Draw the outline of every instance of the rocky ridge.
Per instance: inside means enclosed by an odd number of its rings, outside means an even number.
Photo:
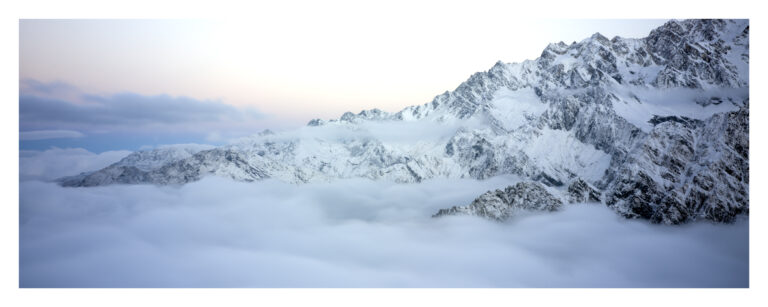
[[[184,184],[212,174],[246,182],[271,178],[296,183],[322,182],[355,177],[411,183],[438,177],[484,179],[508,173],[555,188],[579,181],[565,198],[580,201],[601,201],[628,218],[641,218],[662,223],[681,223],[701,219],[726,222],[748,211],[748,170],[749,26],[747,20],[686,20],[669,22],[651,32],[647,38],[606,38],[598,33],[580,42],[549,44],[538,59],[515,63],[496,63],[490,70],[474,74],[453,91],[436,96],[431,102],[391,113],[375,109],[343,114],[339,119],[310,121],[307,126],[295,131],[259,134],[230,146],[186,151],[189,156],[138,153],[104,169],[59,180],[63,186],[91,186],[120,183]]]
[[[468,206],[455,206],[448,209],[441,209],[432,217],[439,217],[449,215],[474,215],[498,221],[504,221],[516,215],[526,212],[530,212],[541,211],[548,212],[560,210],[563,205],[562,200],[552,194],[541,184],[537,182],[521,182],[507,187],[503,190],[488,191],[477,198]]]

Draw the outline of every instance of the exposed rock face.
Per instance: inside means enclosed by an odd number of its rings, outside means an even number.
[[[601,193],[594,187],[580,178],[569,185],[567,192],[568,192],[568,201],[571,203],[597,202],[601,202]]]
[[[473,215],[495,220],[499,221],[503,221],[523,212],[542,211],[557,211],[563,206],[563,202],[558,198],[551,194],[542,184],[535,182],[520,182],[503,190],[489,191],[483,194],[473,201],[470,205],[439,210],[433,217],[439,217],[449,215]]]
[[[652,31],[646,41],[647,46],[653,51],[653,61],[658,64],[664,65],[664,69],[653,79],[653,84],[659,86],[683,86],[693,88],[700,88],[709,84],[726,85],[731,87],[748,86],[740,76],[739,71],[735,64],[727,59],[729,53],[734,46],[730,43],[741,47],[745,46],[741,39],[749,35],[748,25],[739,32],[731,33],[727,36],[722,35],[728,26],[728,22],[724,20],[687,20],[670,22],[659,28]],[[748,60],[748,53],[743,54]]]
[[[749,164],[748,135],[749,117],[748,108],[744,107],[738,111],[718,114],[703,122],[688,122],[668,121],[657,125],[638,151],[621,168],[619,177],[607,191],[606,204],[628,218],[645,218],[657,223],[677,224],[700,219],[705,219],[718,222],[731,222],[738,214],[748,213],[749,203]]]
[[[414,183],[433,178],[467,178],[482,179],[509,174],[568,191],[568,201],[600,201],[600,191],[605,192],[602,201],[625,217],[646,219],[661,223],[680,223],[701,219],[729,223],[737,214],[748,213],[749,24],[747,20],[689,20],[668,22],[641,39],[607,38],[598,33],[580,42],[549,44],[538,59],[515,63],[497,63],[487,71],[475,73],[453,91],[442,93],[426,104],[408,107],[393,114],[376,109],[345,113],[337,120],[313,120],[297,131],[258,134],[240,143],[217,148],[176,154],[140,152],[100,171],[61,179],[62,186],[92,186],[119,183],[184,184],[213,174],[246,182],[271,178],[294,183],[325,182],[343,178],[369,178]]]
[[[449,215],[472,215],[499,221],[503,221],[523,212],[544,211],[556,211],[562,208],[564,203],[561,199],[558,192],[553,193],[547,190],[541,182],[521,182],[502,190],[488,191],[477,198],[468,206],[455,206],[451,208],[439,210],[433,217],[439,217]],[[563,196],[570,203],[601,202],[601,192],[580,178],[573,181],[568,187]]]

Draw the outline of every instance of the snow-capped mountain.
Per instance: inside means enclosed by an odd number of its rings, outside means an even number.
[[[574,191],[563,191],[567,201],[601,201],[625,216],[667,223],[679,223],[699,219],[728,222],[737,214],[748,212],[749,23],[745,20],[689,20],[668,22],[641,39],[607,38],[598,33],[580,42],[549,44],[538,59],[515,63],[497,63],[488,71],[476,73],[454,90],[438,95],[428,104],[408,107],[394,114],[375,109],[355,113],[348,112],[333,120],[314,119],[298,130],[259,134],[232,145],[214,148],[176,148],[171,151],[138,152],[100,171],[60,179],[63,186],[92,186],[119,183],[182,184],[214,174],[246,182],[271,178],[296,183],[320,182],[356,177],[412,183],[435,177],[483,179],[509,173],[551,187],[573,187]]]

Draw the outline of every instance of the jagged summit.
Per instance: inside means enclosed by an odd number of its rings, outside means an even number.
[[[720,87],[738,88],[748,86],[748,20],[673,20],[652,31],[648,37],[639,39],[615,37],[610,40],[598,32],[580,42],[575,42],[569,45],[561,42],[549,44],[538,59],[516,63],[497,62],[490,70],[476,73],[454,90],[437,96],[429,104],[407,107],[393,114],[384,113],[374,118],[378,120],[417,120],[423,118],[439,109],[445,109],[455,117],[464,118],[474,115],[483,104],[492,100],[491,93],[502,86],[514,90],[525,87],[541,89],[578,89],[595,86],[634,85],[652,88],[668,88],[685,87],[689,88]],[[368,119],[363,110],[359,115],[347,111],[340,119],[328,122],[353,122],[357,119]],[[315,118],[310,125],[327,123]]]
[[[455,89],[436,96],[431,102],[390,113],[375,109],[344,113],[339,119],[325,120],[315,119],[296,131],[262,134],[236,144],[196,151],[163,160],[164,155],[140,154],[128,162],[120,162],[98,171],[59,180],[64,186],[86,186],[125,183],[183,184],[212,174],[249,182],[269,178],[298,183],[321,182],[357,177],[415,183],[432,178],[467,178],[482,179],[509,174],[556,189],[565,189],[579,179],[570,198],[591,201],[599,200],[623,215],[665,223],[679,223],[699,219],[729,222],[735,215],[748,212],[749,28],[748,20],[673,20],[652,31],[646,38],[607,38],[598,33],[579,42],[549,44],[538,59],[514,63],[497,62],[489,70],[475,73]]]

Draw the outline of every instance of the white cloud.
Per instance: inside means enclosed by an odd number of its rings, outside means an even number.
[[[33,140],[55,139],[68,138],[79,138],[85,135],[77,131],[69,130],[37,130],[35,131],[24,131],[20,132],[20,140],[24,141]]]
[[[98,170],[120,160],[132,152],[128,151],[109,151],[98,154],[93,153],[81,148],[70,148],[66,149],[54,148],[43,151],[26,150],[20,151],[19,164],[20,180],[51,180],[66,176],[76,175],[82,172]]]
[[[678,227],[656,225],[623,219],[601,205],[573,205],[561,212],[526,216],[502,224],[473,217],[430,218],[437,209],[467,203],[484,191],[508,184],[511,179],[499,177],[484,181],[466,180],[433,180],[418,184],[398,184],[384,181],[346,180],[324,184],[291,185],[271,180],[252,183],[241,183],[215,177],[182,186],[127,185],[90,188],[63,188],[50,183],[23,181],[20,190],[20,282],[22,287],[718,287],[748,287],[748,221],[741,221],[734,225],[695,224]]]

